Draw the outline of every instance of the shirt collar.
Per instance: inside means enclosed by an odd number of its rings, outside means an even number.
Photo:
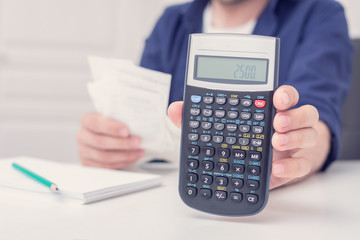
[[[276,30],[277,26],[277,18],[275,12],[277,6],[280,0],[271,0],[270,2],[263,12],[259,18],[256,26],[254,30],[254,34],[270,36],[274,34]],[[209,1],[210,0],[194,0],[188,7],[185,11],[184,16],[186,27],[190,33],[202,33],[202,24],[203,12],[205,8]]]

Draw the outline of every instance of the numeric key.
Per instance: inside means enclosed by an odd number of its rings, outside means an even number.
[[[202,183],[205,185],[211,185],[213,182],[213,177],[209,175],[205,174],[200,176],[202,177],[200,178]]]
[[[201,164],[203,169],[207,171],[210,171],[214,169],[214,163],[211,161],[202,161],[202,162]]]
[[[187,173],[186,176],[187,181],[190,183],[196,183],[198,180],[198,176],[196,174],[192,173]]]
[[[199,162],[198,161],[193,159],[189,159],[187,162],[187,166],[191,169],[197,169],[199,165]]]
[[[200,150],[200,147],[198,146],[192,145],[188,147],[188,151],[191,156],[195,156],[199,154]]]
[[[222,148],[218,149],[218,156],[221,158],[228,158],[230,155],[230,150],[228,149],[227,149]]]
[[[204,147],[203,150],[203,152],[206,157],[210,157],[214,156],[215,152],[215,149],[212,147]]]
[[[224,173],[228,172],[229,170],[229,164],[227,163],[217,163],[217,168],[219,172]]]

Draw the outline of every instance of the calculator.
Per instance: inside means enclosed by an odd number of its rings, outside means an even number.
[[[209,213],[228,216],[243,216],[256,214],[264,208],[268,199],[271,170],[272,156],[271,138],[273,133],[273,118],[275,112],[272,101],[274,92],[278,84],[278,73],[280,40],[274,37],[234,34],[190,34],[189,39],[184,99],[180,162],[179,192],[182,199],[188,206]]]

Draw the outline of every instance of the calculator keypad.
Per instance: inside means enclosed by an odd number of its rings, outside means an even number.
[[[186,95],[187,99],[184,109],[191,109],[184,113],[184,123],[189,122],[185,126],[182,143],[182,163],[181,176],[183,184],[181,187],[185,195],[189,197],[190,201],[201,201],[203,205],[208,203],[209,207],[219,206],[222,210],[227,209],[231,215],[232,204],[245,209],[243,213],[250,212],[252,207],[256,210],[265,200],[266,190],[268,190],[267,182],[270,172],[270,142],[272,118],[272,106],[271,102],[272,92],[255,92],[251,93],[229,92],[212,92],[208,90],[200,89]]]

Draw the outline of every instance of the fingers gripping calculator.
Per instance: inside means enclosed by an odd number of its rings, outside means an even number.
[[[272,156],[271,138],[273,131],[272,123],[274,114],[272,98],[278,83],[279,39],[273,37],[233,34],[192,34],[189,38],[188,56],[184,97],[183,120],[181,145],[179,190],[182,200],[191,207],[206,212],[220,215],[233,216],[240,216],[256,214],[262,210],[266,204],[268,198]]]

